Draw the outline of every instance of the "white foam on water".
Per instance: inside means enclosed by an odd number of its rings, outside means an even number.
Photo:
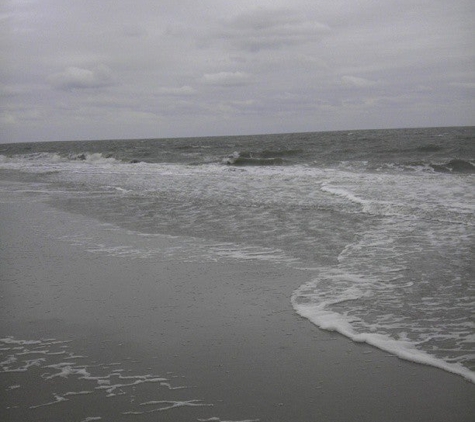
[[[63,350],[64,351],[53,352],[49,352],[46,350],[26,350],[17,354],[19,355],[23,355],[40,354],[59,355],[63,355],[67,354],[67,352]]]
[[[0,338],[0,342],[6,344],[24,345],[41,344],[42,342],[38,340],[19,340],[15,339],[12,337],[6,337],[4,338]]]
[[[184,378],[179,376],[165,377],[149,374],[134,374],[130,369],[126,370],[128,358],[121,362],[102,363],[94,361],[89,364],[78,364],[72,361],[60,361],[65,356],[56,354],[58,348],[63,348],[70,357],[76,355],[69,347],[70,341],[60,341],[52,339],[42,340],[21,340],[10,337],[0,339],[2,347],[0,355],[2,362],[0,373],[26,371],[31,367],[25,357],[29,351],[27,347],[35,346],[44,356],[38,363],[38,368],[43,372],[39,380],[45,383],[45,387],[57,378],[69,379],[67,384],[55,383],[57,390],[51,394],[51,399],[37,404],[27,405],[29,409],[53,407],[63,402],[85,400],[92,396],[95,402],[104,398],[122,396],[121,403],[130,403],[130,410],[120,411],[125,415],[139,415],[170,411],[186,407],[198,410],[213,407],[213,403],[207,403],[202,400],[179,397],[179,395],[188,394],[190,390],[187,386],[180,385],[174,386],[170,378]],[[163,399],[151,400],[141,400],[143,392],[145,398],[149,398],[150,389],[144,390],[140,387],[146,384],[155,385],[154,392],[158,395],[163,393],[163,387],[167,390]],[[11,394],[16,390],[22,388],[22,384],[13,384],[6,390]],[[90,416],[83,418],[82,422],[101,420],[103,416]],[[22,408],[21,404],[7,408],[13,411]],[[78,381],[78,389],[70,388],[75,385],[74,381]],[[84,385],[89,385],[90,389],[84,389]],[[50,410],[51,414],[54,418],[54,410]],[[61,387],[69,389],[60,391]],[[205,415],[198,412],[196,416]],[[178,397],[170,397],[171,394]]]
[[[149,410],[143,411],[133,411],[123,412],[124,415],[136,415],[152,413],[170,410],[175,408],[186,407],[210,407],[214,404],[207,404],[202,402],[202,400],[175,401],[166,400],[164,401],[159,400],[160,401],[151,401],[145,402],[140,404],[140,406],[158,406],[157,408]]]
[[[323,183],[321,189],[335,196],[340,197],[352,203],[361,205],[363,212],[374,215],[385,216],[398,216],[430,218],[452,223],[460,222],[471,226],[475,225],[474,217],[475,205],[474,181],[473,177],[457,176],[442,174],[426,174],[422,175],[404,174],[358,173],[343,171],[334,174],[335,177]]]
[[[10,369],[9,364],[17,362],[18,358],[11,356],[10,358],[5,361],[0,363],[0,365],[2,368],[2,372],[6,373],[11,372],[25,372],[31,367],[37,366],[41,366],[45,359],[40,358],[40,359],[29,360],[23,361],[24,365],[16,368]]]
[[[53,230],[44,234],[50,237],[78,247],[90,253],[97,254],[102,254],[119,258],[161,261],[171,261],[179,259],[184,262],[193,262],[233,260],[253,260],[279,263],[296,264],[299,260],[288,255],[281,249],[238,244],[229,242],[225,243],[204,240],[199,238],[188,236],[177,236],[158,234],[145,234],[131,230],[126,230],[109,223],[104,224],[90,219],[83,221],[80,216],[68,216],[69,223],[68,227],[53,226]],[[56,219],[65,218],[62,211],[50,208],[45,214],[45,218]],[[71,231],[77,227],[77,234]]]
[[[441,359],[436,358],[421,350],[416,348],[417,344],[402,338],[397,340],[387,335],[370,332],[361,333],[356,331],[352,325],[356,320],[348,315],[335,312],[330,310],[330,305],[355,300],[359,298],[355,291],[351,291],[346,295],[340,295],[339,300],[331,299],[327,301],[315,299],[320,295],[309,293],[318,290],[318,282],[313,281],[300,287],[294,293],[291,300],[295,311],[300,315],[308,319],[313,323],[324,330],[335,331],[347,337],[356,342],[363,342],[395,355],[403,359],[422,364],[433,366],[464,377],[468,380],[475,383],[475,373],[458,363],[449,363]]]
[[[99,382],[99,385],[95,388],[98,390],[105,390],[107,394],[106,397],[112,397],[116,395],[124,394],[122,389],[124,388],[136,386],[141,384],[150,383],[158,383],[162,386],[168,387],[170,390],[170,384],[163,381],[167,381],[167,379],[147,375],[149,376],[141,376],[125,377],[119,376],[118,379],[129,379],[133,382],[125,383],[119,383],[113,384],[107,383]],[[93,379],[91,376],[85,379]],[[117,389],[120,392],[116,392]],[[109,378],[111,377],[109,374]]]
[[[345,189],[336,187],[333,187],[323,183],[320,189],[325,192],[328,192],[334,195],[344,197],[342,198],[348,199],[348,200],[357,204],[364,205],[362,206],[366,205],[370,202],[365,200],[364,200],[351,193]]]
[[[105,242],[97,233],[84,227],[75,235],[69,232],[54,236],[95,253],[103,253],[122,258],[167,260],[186,255],[188,261],[250,259],[287,264],[296,268],[313,268],[320,272],[319,281],[297,290],[292,299],[297,311],[307,314],[322,326],[345,332],[356,341],[377,343],[411,360],[420,359],[448,370],[464,371],[464,365],[471,359],[469,351],[473,327],[465,325],[473,306],[469,259],[475,223],[475,192],[472,176],[424,172],[407,173],[396,171],[370,173],[347,165],[342,169],[326,169],[300,166],[278,167],[249,167],[237,170],[219,165],[187,166],[171,164],[150,164],[130,165],[103,161],[97,156],[89,163],[82,161],[57,161],[57,157],[50,157],[43,164],[40,159],[2,162],[1,168],[26,168],[33,172],[56,171],[47,177],[53,181],[71,183],[78,187],[79,196],[106,194],[112,210],[125,202],[122,215],[132,225],[142,221],[145,226],[143,238],[131,235],[125,245],[122,236],[110,236]],[[332,254],[339,262],[332,268],[323,267],[310,260],[330,248],[321,242],[322,233],[330,243],[333,239],[325,231],[326,224],[338,218],[343,225],[352,216],[364,216],[366,224],[354,229],[355,240]],[[153,237],[147,237],[147,228],[166,231],[174,224],[180,231],[178,237],[170,236],[168,247],[157,246]],[[422,311],[424,317],[410,312],[408,307]]]
[[[472,178],[432,174],[417,177],[412,174],[353,174],[343,172],[322,186],[322,190],[361,208],[361,212],[375,217],[373,224],[355,234],[355,240],[345,246],[338,256],[338,264],[332,267],[319,267],[319,277],[296,289],[292,296],[292,303],[297,313],[323,329],[336,331],[357,342],[365,342],[407,360],[433,366],[461,375],[475,383],[475,373],[469,368],[474,366],[474,344],[475,325],[473,318],[474,300],[472,254],[475,198]]]
[[[64,397],[55,393],[53,393],[54,399],[56,400],[49,402],[33,406],[30,406],[30,409],[35,409],[41,407],[51,406],[57,404],[61,402],[67,401],[69,400]]]
[[[61,395],[57,394],[58,393],[53,393],[54,399],[53,401],[37,405],[31,406],[28,408],[33,409],[49,406],[55,405],[62,402],[68,401],[70,400],[65,397],[68,396],[85,395],[90,394],[93,392],[91,391],[80,391],[76,392],[67,392]]]

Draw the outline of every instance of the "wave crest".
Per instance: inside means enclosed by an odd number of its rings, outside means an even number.
[[[444,164],[431,164],[430,166],[437,172],[444,172],[465,173],[475,173],[475,166],[470,161],[466,161],[461,159],[453,159],[448,162]]]
[[[281,157],[284,157],[297,154],[301,152],[300,150],[277,150],[279,151],[263,150],[265,151],[251,152],[235,152],[223,160],[223,163],[228,165],[245,166],[259,166],[282,165],[286,164],[288,162]]]
[[[398,164],[385,164],[381,167],[382,169],[389,168],[394,168],[402,170],[415,171],[446,173],[456,173],[475,174],[475,166],[471,160],[465,160],[456,158],[445,162],[441,162],[437,163],[424,161],[415,161]]]

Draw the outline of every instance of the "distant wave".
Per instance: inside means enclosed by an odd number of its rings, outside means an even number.
[[[475,165],[471,161],[459,159],[453,159],[446,162],[438,163],[429,162],[425,161],[418,161],[410,162],[402,164],[386,164],[381,168],[399,168],[403,170],[418,171],[427,171],[441,173],[456,173],[475,174]]]
[[[91,153],[87,152],[77,153],[61,154],[49,152],[40,152],[36,153],[7,155],[0,155],[0,163],[12,163],[31,162],[58,163],[71,161],[84,162],[90,164],[120,163],[124,161],[113,156],[113,154],[107,153]],[[125,161],[127,163],[137,163],[142,161],[133,159]]]
[[[301,149],[295,149],[291,150],[265,150],[255,153],[251,153],[261,158],[265,158],[284,157],[291,156],[303,153],[304,151]]]
[[[416,151],[423,152],[436,152],[442,150],[443,148],[442,146],[429,144],[430,145],[426,145],[422,146],[416,148]]]
[[[278,150],[274,151],[270,150],[262,150],[264,151],[250,152],[235,152],[223,160],[223,163],[228,165],[245,166],[260,166],[281,165],[286,164],[286,160],[281,157],[285,157],[299,154],[303,152],[302,150]]]
[[[465,173],[475,173],[475,166],[471,162],[460,159],[454,159],[444,164],[431,164],[430,166],[437,172],[444,172]]]
[[[234,157],[229,157],[223,162],[228,165],[243,166],[263,166],[282,165],[285,161],[280,158],[274,158],[262,159],[256,158]]]
[[[119,161],[114,158],[112,154],[92,153],[81,153],[77,154],[71,154],[66,158],[72,161],[84,161],[90,163],[97,163],[112,162]]]
[[[99,164],[108,163],[126,163],[133,164],[145,162],[143,160],[136,158],[129,158],[131,157],[123,158],[117,158],[114,154],[110,153],[87,153],[83,153],[69,154],[67,157],[68,160],[75,161],[83,161],[91,164],[95,163]]]

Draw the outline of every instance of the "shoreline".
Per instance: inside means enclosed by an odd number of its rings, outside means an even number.
[[[474,385],[461,377],[429,366],[408,362],[366,344],[355,343],[337,333],[323,331],[295,313],[290,300],[293,290],[309,280],[310,273],[263,262],[183,262],[187,257],[179,254],[166,259],[136,258],[97,251],[86,251],[83,246],[66,239],[58,241],[58,232],[68,233],[71,225],[89,230],[100,223],[51,208],[41,202],[12,200],[0,204],[2,218],[0,260],[6,263],[1,271],[1,307],[0,338],[42,341],[48,353],[36,354],[45,360],[23,372],[2,372],[1,387],[6,405],[0,409],[0,419],[9,421],[58,420],[67,415],[78,421],[98,416],[105,420],[136,420],[129,412],[136,412],[138,420],[203,420],[318,421],[381,421],[470,421],[475,418]],[[2,360],[13,353],[20,361],[35,345],[20,344],[18,353],[4,342]],[[110,240],[128,242],[126,232],[104,230],[101,234],[105,246]],[[155,238],[136,241],[156,242],[157,249],[167,250],[181,241]],[[74,356],[64,361],[60,346],[45,344],[52,338],[66,342],[63,349]],[[66,362],[71,363],[68,375],[45,379],[44,374],[56,375]],[[124,393],[108,397],[102,386],[124,385],[113,389]],[[89,373],[89,379],[80,377],[80,368]],[[55,402],[54,393],[66,400]],[[82,391],[93,391],[87,394],[68,394]],[[36,397],[27,396],[26,392],[36,392]]]
[[[377,335],[364,333],[360,334],[353,329],[350,324],[338,320],[340,316],[333,312],[325,309],[325,307],[317,311],[311,307],[308,308],[296,302],[296,292],[292,296],[292,301],[296,313],[302,317],[307,319],[323,330],[336,332],[357,343],[364,343],[406,361],[441,369],[450,373],[460,376],[470,382],[475,384],[475,373],[460,364],[449,363],[441,359],[435,357],[414,347],[412,343],[403,344],[399,341],[395,341],[390,336],[379,334]]]

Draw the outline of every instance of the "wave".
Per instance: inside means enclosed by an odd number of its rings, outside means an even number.
[[[20,163],[24,162],[35,163],[35,162],[49,164],[53,163],[80,162],[92,164],[119,163],[123,161],[114,158],[112,154],[92,153],[85,152],[83,153],[78,153],[62,154],[47,152],[38,152],[38,153],[7,155],[0,155],[0,163]],[[129,162],[137,162],[133,160]]]
[[[238,158],[231,157],[224,160],[224,163],[228,165],[243,166],[267,166],[280,165],[284,164],[284,160],[277,158],[262,159],[250,158],[236,157]]]
[[[261,158],[267,158],[284,157],[297,155],[303,153],[303,149],[295,149],[293,150],[264,150],[253,154]]]
[[[416,148],[416,151],[421,152],[437,152],[443,150],[443,147],[438,145],[428,144],[429,145],[424,145]]]
[[[89,153],[85,152],[87,153],[73,154],[68,155],[67,159],[73,161],[83,161],[89,163],[96,163],[100,164],[105,163],[112,163],[120,161],[115,159],[112,154],[93,153]]]
[[[467,161],[460,159],[453,159],[448,162],[443,164],[429,164],[436,172],[443,172],[464,173],[475,173],[475,165],[470,162],[471,161]]]
[[[295,311],[299,315],[307,319],[320,328],[329,331],[335,331],[349,338],[355,342],[363,342],[395,355],[402,359],[439,368],[444,370],[461,376],[475,384],[475,373],[470,370],[459,363],[452,363],[430,355],[424,351],[417,349],[415,343],[406,339],[395,339],[386,334],[371,332],[358,333],[352,325],[353,319],[347,315],[335,312],[330,309],[330,305],[343,302],[355,300],[361,295],[361,292],[354,291],[350,291],[338,298],[318,300],[319,299],[316,287],[318,283],[318,279],[303,285],[292,293],[291,301]]]
[[[263,150],[265,151],[251,152],[236,152],[222,160],[223,164],[241,166],[260,166],[283,165],[289,162],[282,157],[294,155],[301,153],[301,150],[277,150],[279,151]]]
[[[397,169],[405,171],[415,171],[443,173],[471,174],[475,174],[475,166],[472,161],[459,159],[452,159],[448,161],[439,163],[423,161],[413,161],[401,164],[397,163],[388,164],[384,164],[380,167],[376,168],[382,170],[389,169]]]

